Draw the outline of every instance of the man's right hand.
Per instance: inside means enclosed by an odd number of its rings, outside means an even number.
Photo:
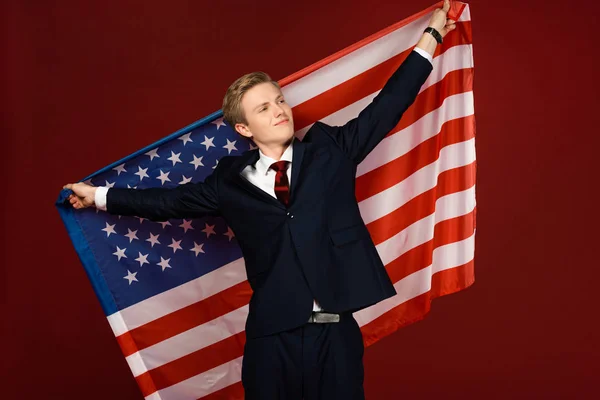
[[[63,189],[69,189],[75,192],[68,197],[69,202],[72,204],[73,208],[80,209],[86,208],[95,205],[95,199],[96,187],[83,183],[75,183],[71,184],[68,184],[63,187]]]

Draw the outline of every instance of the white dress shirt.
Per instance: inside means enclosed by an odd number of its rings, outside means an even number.
[[[254,165],[249,165],[245,167],[241,174],[243,178],[247,179],[251,183],[268,194],[276,198],[274,187],[276,171],[270,168],[272,164],[278,161],[267,156],[259,150],[260,158]],[[108,187],[98,187],[95,194],[95,204],[96,208],[106,211],[106,199]],[[293,142],[294,138],[282,155],[281,160],[289,161],[288,167],[286,173],[291,188],[291,176],[293,153]],[[432,55],[420,48],[416,47],[413,49],[432,64]],[[323,309],[313,300],[313,311],[319,311]]]

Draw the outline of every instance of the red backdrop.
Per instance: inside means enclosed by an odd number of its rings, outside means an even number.
[[[118,2],[49,1],[29,2],[14,0],[2,4],[2,62],[3,96],[1,157],[3,230],[2,273],[2,399],[142,399],[53,205],[62,184],[78,179],[220,108],[222,95],[231,80],[248,71],[264,69],[278,80],[430,5],[433,1],[389,2],[345,1],[176,2],[123,0]],[[592,379],[598,377],[598,313],[595,292],[600,266],[592,244],[598,239],[594,191],[597,184],[594,142],[599,131],[597,50],[599,2],[471,1],[474,40],[478,175],[477,198],[476,283],[466,291],[436,300],[430,316],[366,349],[366,394],[369,399],[401,399],[588,398],[597,389]]]

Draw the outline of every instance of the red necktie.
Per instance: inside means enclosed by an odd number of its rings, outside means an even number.
[[[274,188],[277,199],[285,205],[287,206],[289,199],[289,181],[286,172],[289,161],[277,161],[269,167],[275,171],[276,171]]]

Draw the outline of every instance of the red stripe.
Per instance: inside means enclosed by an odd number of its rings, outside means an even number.
[[[395,283],[404,278],[432,264],[433,251],[439,247],[467,239],[473,235],[474,231],[473,223],[475,214],[471,212],[462,216],[443,221],[436,225],[433,239],[410,250],[386,265],[385,267],[391,280]]]
[[[239,333],[202,349],[189,354],[138,376],[136,380],[144,396],[148,396],[152,393],[207,371],[220,365],[242,356],[246,338],[244,330]]]
[[[398,68],[413,49],[410,48],[397,55],[358,75],[294,107],[293,111],[295,128],[298,130],[326,117],[343,108],[348,106],[381,89],[389,78]],[[438,52],[444,52],[451,47],[462,44],[469,44],[470,35],[454,35],[451,40],[445,41]],[[464,22],[464,31],[471,31],[470,23]]]
[[[212,320],[249,303],[252,291],[247,281],[243,281],[214,295],[150,322],[117,337],[117,341],[126,357],[138,351]]]
[[[434,213],[435,209],[435,202],[440,198],[446,195],[462,191],[471,188],[475,183],[475,171],[476,165],[475,162],[465,166],[452,169],[444,172],[438,175],[438,179],[437,186],[417,196],[392,212],[368,224],[367,227],[373,240],[376,245],[383,242],[414,223]]]
[[[405,302],[393,308],[369,323],[361,327],[364,342],[366,346],[372,345],[380,339],[394,332],[400,328],[423,319],[428,314],[431,305],[431,301],[435,298],[462,290],[470,286],[474,281],[474,262],[471,261],[463,265],[433,274],[431,290],[423,294]]]
[[[441,149],[446,146],[468,140],[474,137],[475,133],[474,120],[474,115],[452,120],[445,123],[442,127],[440,133],[426,140],[407,153],[357,178],[355,190],[357,201],[360,202],[385,190],[401,182],[422,168],[438,160]]]
[[[202,397],[203,400],[244,400],[244,390],[241,381],[214,392],[206,396]]]

